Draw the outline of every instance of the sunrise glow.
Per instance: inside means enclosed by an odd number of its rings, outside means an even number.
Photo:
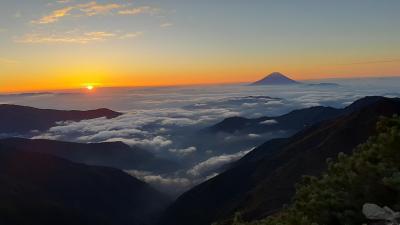
[[[389,4],[382,4],[378,1],[360,6],[356,1],[347,3],[294,1],[289,4],[274,1],[238,2],[233,4],[227,1],[216,3],[211,8],[208,1],[191,4],[181,4],[175,1],[133,2],[119,1],[55,1],[47,4],[35,1],[2,1],[0,13],[0,43],[0,92],[15,92],[82,88],[81,84],[88,80],[103,84],[108,87],[131,86],[160,86],[249,82],[260,78],[272,71],[280,71],[298,80],[343,77],[400,76],[400,58],[399,1],[393,1]],[[206,17],[199,8],[208,12]]]

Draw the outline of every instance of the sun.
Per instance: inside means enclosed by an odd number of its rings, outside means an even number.
[[[94,86],[92,85],[87,85],[86,88],[87,90],[92,91],[94,88]]]

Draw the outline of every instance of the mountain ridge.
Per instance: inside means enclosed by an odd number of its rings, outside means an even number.
[[[380,96],[367,96],[367,97],[354,101],[353,103],[343,108],[335,108],[327,106],[315,106],[307,108],[297,109],[285,114],[277,116],[265,116],[257,118],[248,118],[236,116],[237,117],[229,117],[205,129],[206,131],[214,133],[222,132],[229,133],[241,132],[244,133],[262,133],[280,130],[292,130],[297,131],[310,126],[321,121],[334,118],[341,115],[353,112],[382,99]]]
[[[122,142],[83,143],[78,143],[54,140],[15,138],[6,138],[4,139],[0,139],[0,144],[7,147],[30,152],[36,152],[48,154],[73,161],[74,162],[90,165],[112,167],[125,170],[129,170],[164,171],[174,171],[178,166],[176,163],[165,159],[156,157],[149,151],[136,147],[129,146]]]
[[[287,85],[294,84],[298,84],[301,83],[296,81],[292,79],[279,72],[274,72],[257,81],[250,84],[251,85],[255,86],[260,85]]]
[[[88,225],[106,224],[111,225],[150,224],[153,219],[169,202],[169,198],[153,189],[147,184],[133,177],[118,169],[107,167],[85,165],[42,153],[21,151],[0,145],[0,199],[0,224],[14,224],[27,225],[34,224],[51,225],[56,224],[65,225],[69,224]]]
[[[369,136],[374,134],[376,122],[380,116],[390,116],[396,113],[400,113],[400,100],[381,97],[368,97],[355,102],[353,106],[355,111],[331,120],[321,122],[297,133],[289,138],[271,140],[258,147],[238,161],[229,169],[217,176],[197,186],[180,196],[166,211],[160,221],[160,225],[184,224],[203,225],[218,221],[229,221],[237,210],[242,212],[243,219],[250,220],[261,218],[269,215],[279,209],[285,204],[290,202],[290,199],[294,192],[294,184],[298,182],[302,175],[318,175],[326,168],[325,159],[334,157],[340,152],[349,153],[359,144],[364,142]]]
[[[103,117],[110,119],[122,115],[122,113],[105,108],[101,108],[99,109],[82,111],[78,110],[67,110],[45,109],[41,109],[33,107],[8,104],[0,104],[0,124],[2,125],[0,128],[0,134],[9,134],[6,136],[21,135],[26,134],[33,130],[44,131],[57,124],[55,122],[66,121],[78,121]]]

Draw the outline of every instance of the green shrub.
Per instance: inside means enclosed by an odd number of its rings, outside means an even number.
[[[367,222],[361,211],[363,204],[367,202],[388,206],[396,211],[400,211],[400,117],[395,116],[392,118],[381,118],[377,125],[378,131],[378,135],[369,138],[369,140],[355,149],[352,155],[339,154],[336,161],[328,160],[328,170],[320,178],[305,176],[302,181],[296,187],[296,193],[292,204],[286,209],[277,214],[260,221],[255,221],[247,224],[256,225],[308,225],[312,224],[327,225],[341,224],[346,225],[359,225]]]

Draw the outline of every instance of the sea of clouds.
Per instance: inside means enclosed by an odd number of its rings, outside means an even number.
[[[7,103],[31,106],[41,108],[70,109],[84,109],[107,108],[125,113],[114,119],[99,118],[77,122],[60,122],[46,132],[33,134],[31,138],[40,138],[88,143],[93,142],[106,142],[121,141],[129,145],[142,147],[158,156],[175,161],[181,165],[181,169],[172,173],[157,174],[152,171],[126,171],[131,174],[171,194],[176,195],[196,184],[217,175],[227,165],[239,159],[253,148],[262,143],[272,138],[292,135],[290,131],[279,131],[271,133],[257,134],[231,134],[223,133],[210,135],[204,130],[228,117],[237,116],[252,118],[264,116],[275,116],[290,112],[295,109],[316,106],[329,106],[341,108],[364,96],[381,95],[392,97],[400,97],[400,78],[371,78],[369,79],[357,79],[318,81],[310,81],[300,85],[286,86],[250,86],[245,84],[204,86],[137,88],[99,88],[91,93],[73,90],[58,92],[11,94],[0,95],[0,103]],[[340,86],[310,85],[306,83],[318,83],[321,82],[334,82]],[[269,119],[265,124],[272,124],[277,122]]]

